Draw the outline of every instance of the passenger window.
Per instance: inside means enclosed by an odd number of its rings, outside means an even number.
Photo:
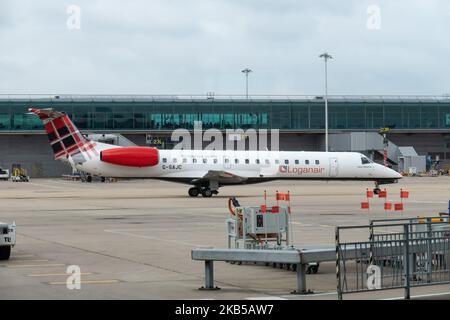
[[[248,164],[249,164],[249,159],[245,159],[245,163]]]
[[[203,158],[203,163],[206,164],[207,162],[207,158]]]
[[[364,157],[361,158],[361,159],[363,166],[365,164],[369,164],[370,162],[370,160],[368,158]]]
[[[197,159],[195,158],[193,158],[192,161],[193,163],[197,163]]]
[[[275,164],[279,164],[279,160],[277,158],[275,161]]]
[[[284,162],[285,164],[289,164],[289,160],[284,160]]]
[[[229,159],[227,158],[225,158],[225,163],[229,163]]]
[[[184,157],[182,161],[184,162],[182,163],[187,163],[187,159],[185,158]]]
[[[214,164],[217,164],[218,163],[218,159],[214,158],[213,161]]]
[[[163,163],[167,163],[167,158],[164,158],[162,159]]]
[[[299,164],[299,160],[295,160],[295,164],[299,165],[297,164]]]
[[[309,160],[305,160],[305,164],[308,165],[309,165],[310,161],[309,163]]]
[[[269,165],[270,163],[269,159],[266,159],[265,162],[265,164]]]
[[[173,158],[172,162],[175,163],[177,163],[177,159],[175,158]]]
[[[239,163],[239,159],[235,159],[235,164],[238,164]]]
[[[320,164],[320,161],[319,160],[315,160],[315,164],[318,165]]]
[[[256,164],[260,164],[260,160],[258,159],[256,159]]]

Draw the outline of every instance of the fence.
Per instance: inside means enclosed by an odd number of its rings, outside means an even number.
[[[377,220],[371,221],[370,225],[358,226],[345,226],[336,228],[336,262],[337,290],[339,299],[344,298],[342,294],[404,288],[405,299],[409,299],[411,287],[439,284],[450,283],[450,226],[448,217],[444,218],[426,217],[427,218],[384,220]],[[359,235],[367,238],[362,241],[352,240]]]

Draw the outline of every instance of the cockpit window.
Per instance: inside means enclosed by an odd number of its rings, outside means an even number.
[[[361,160],[363,165],[365,164],[369,164],[373,161],[370,160],[366,157],[361,157]]]

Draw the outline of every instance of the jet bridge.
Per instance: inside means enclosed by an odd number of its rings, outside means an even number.
[[[383,136],[376,132],[344,132],[344,133],[329,134],[329,145],[330,151],[355,152],[360,152],[367,155],[373,159],[377,155],[383,155],[384,149]],[[387,159],[393,165],[399,165],[399,171],[409,171],[404,165],[409,163],[413,157],[418,171],[420,171],[425,164],[425,156],[419,156],[413,146],[399,146],[388,140]]]

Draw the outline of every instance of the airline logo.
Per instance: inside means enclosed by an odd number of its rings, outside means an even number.
[[[296,174],[300,175],[307,174],[320,174],[324,172],[325,168],[323,167],[291,167],[287,165],[280,165],[279,168],[279,172],[283,174]]]

